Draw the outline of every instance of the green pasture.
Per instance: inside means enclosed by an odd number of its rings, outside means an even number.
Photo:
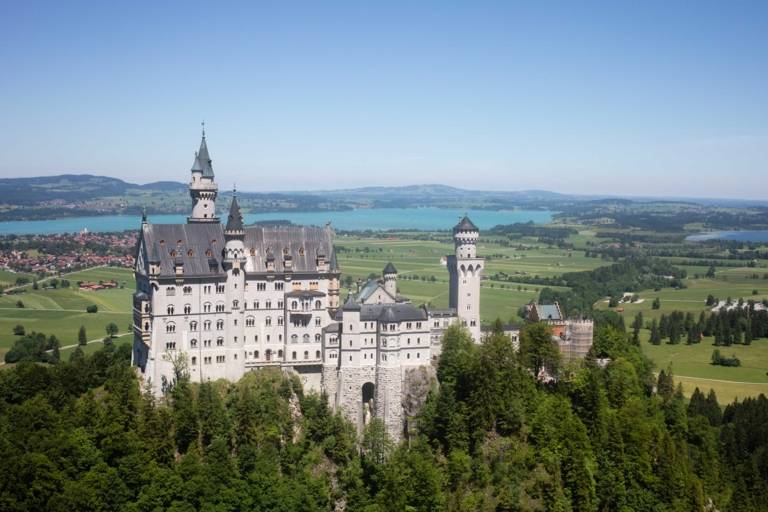
[[[35,276],[31,274],[15,272],[7,269],[0,269],[0,288],[6,288],[15,285],[17,279],[21,277],[25,277],[31,279],[33,279]]]
[[[63,276],[72,282],[71,288],[47,289],[41,288],[37,290],[27,287],[23,293],[0,296],[0,359],[17,338],[12,333],[13,326],[24,325],[26,332],[36,331],[49,335],[54,334],[63,346],[77,343],[77,336],[80,326],[85,326],[88,340],[101,339],[106,335],[105,326],[112,322],[117,323],[120,333],[127,332],[131,321],[131,295],[133,291],[133,276],[131,271],[126,269],[102,267],[87,270]],[[79,291],[75,283],[78,280],[96,281],[111,279],[126,283],[126,288],[95,291]],[[98,313],[90,314],[86,312],[86,307],[94,304],[98,306]],[[24,304],[25,308],[19,308],[15,305],[20,299]],[[96,349],[88,345],[89,350]]]

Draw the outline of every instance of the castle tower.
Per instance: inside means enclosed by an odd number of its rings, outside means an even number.
[[[397,298],[397,271],[393,264],[390,261],[386,266],[383,271],[384,287],[385,291],[390,294],[393,298]]]
[[[234,193],[226,225],[224,232],[225,244],[222,264],[227,273],[226,292],[227,302],[226,309],[229,313],[227,331],[229,335],[226,341],[227,347],[227,368],[228,378],[233,379],[239,378],[237,355],[242,349],[245,339],[244,331],[245,289],[245,232],[241,213],[236,197]]]
[[[218,223],[220,218],[216,217],[215,208],[215,202],[218,191],[218,186],[214,180],[214,175],[206,141],[205,130],[203,129],[201,142],[199,150],[195,155],[195,159],[191,170],[192,178],[189,184],[189,190],[193,203],[192,214],[188,218],[188,223],[194,223],[209,222]]]
[[[469,218],[465,215],[453,229],[453,236],[455,248],[455,253],[448,256],[448,267],[450,275],[449,294],[449,306],[457,310],[457,315],[468,329],[476,343],[481,342],[480,305],[480,288],[481,274],[484,268],[484,260],[476,255],[476,246],[479,235],[479,231]]]

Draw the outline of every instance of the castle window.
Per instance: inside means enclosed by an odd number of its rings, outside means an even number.
[[[233,308],[235,308],[235,309],[239,307],[239,302],[238,300],[234,300],[233,303]]]
[[[265,322],[266,326],[271,326],[271,324],[272,320],[270,316],[268,316],[265,318]]]
[[[170,256],[173,258],[174,258],[178,255],[177,254],[175,250],[171,250],[170,252]]]
[[[254,301],[253,304],[254,309],[259,309],[259,303],[258,301]]]
[[[265,306],[266,309],[270,309],[272,308],[272,304],[271,301],[266,301]]]
[[[196,339],[192,339],[191,341],[190,339],[190,344],[191,348],[196,348],[198,343]]]
[[[189,314],[191,313],[191,305],[187,304],[185,305],[184,306],[184,313],[188,315]]]
[[[222,303],[217,303],[216,306],[216,312],[224,312],[225,310],[225,305]]]
[[[295,360],[297,356],[297,354],[294,350],[292,353],[292,359]]]
[[[283,309],[284,307],[284,302],[281,300],[280,299],[277,303],[277,308],[279,309]]]
[[[278,341],[281,342],[282,342],[283,338],[283,336],[284,335],[280,334],[278,336]]]
[[[222,346],[224,345],[224,341],[223,337],[218,337],[216,341],[217,342],[217,346]]]
[[[304,351],[304,358],[305,360],[309,359],[309,353],[308,351]]]
[[[282,350],[278,350],[278,358],[282,360],[283,356],[283,352]]]
[[[194,251],[191,249],[190,248],[187,252],[187,256],[190,257],[192,257],[194,255]]]
[[[305,248],[301,247],[299,249],[299,255],[302,256],[304,255],[304,249]]]
[[[298,343],[298,336],[297,334],[293,334],[292,336],[291,334],[291,343]]]
[[[207,302],[203,304],[203,311],[206,312],[206,313],[211,311],[211,303]]]
[[[219,363],[224,363],[225,361],[225,356],[223,355],[219,355],[221,356],[216,356],[216,362]]]
[[[257,360],[259,357],[259,351],[257,350],[258,351],[254,351],[254,356]]]
[[[270,336],[268,333],[266,336],[266,342],[270,342]]]
[[[186,295],[191,295],[192,291],[192,287],[190,286],[184,286],[183,289],[183,294]]]
[[[192,366],[196,366],[197,364],[197,358],[193,356],[192,358],[191,356],[191,364]]]
[[[303,337],[303,343],[309,343],[310,341],[310,335],[308,334],[304,334]]]
[[[204,330],[209,331],[211,328],[211,322],[210,320],[206,320],[205,322],[204,320]]]
[[[166,332],[169,333],[174,333],[176,329],[175,323],[170,323],[166,325]]]
[[[294,301],[291,302],[291,309],[295,310],[298,309],[298,302],[294,300]]]
[[[407,359],[410,359],[410,353],[407,354]]]
[[[212,359],[209,355],[208,357],[204,357],[204,364],[211,364],[211,361]]]
[[[321,336],[318,332],[318,334],[315,334],[315,342],[320,342],[321,340]]]
[[[282,282],[275,282],[274,285],[274,289],[277,291],[282,291],[284,288],[284,283]]]
[[[166,289],[166,296],[175,296],[175,287],[173,286],[168,286]]]
[[[246,318],[246,326],[249,327],[253,327],[255,324],[255,318],[251,316],[250,316]]]
[[[412,323],[411,322],[407,322],[406,324],[406,328],[409,329],[413,328],[412,327]]]
[[[315,309],[320,309],[322,308],[322,304],[320,300],[316,300],[318,301],[315,301]]]
[[[211,256],[212,258],[213,254],[211,250],[209,249],[208,248],[205,252],[206,257],[210,258]]]
[[[174,307],[173,305],[169,305],[168,307],[167,305],[167,314],[169,315],[173,315],[174,313]]]
[[[216,325],[216,329],[219,330],[223,330],[224,326],[224,321],[220,319],[221,320],[217,320]]]
[[[211,341],[210,339],[206,339],[205,341],[204,339],[204,347],[210,347],[211,345]]]
[[[282,326],[284,322],[284,317],[282,316],[278,316],[277,318],[277,322],[278,326]]]
[[[321,324],[321,319],[320,317],[316,317],[315,320],[315,326],[319,327]]]
[[[266,283],[262,282],[258,282],[257,285],[257,291],[265,291],[266,289]]]
[[[176,346],[176,343],[174,342],[166,342],[166,350],[175,350]]]
[[[258,335],[255,335],[254,338],[254,342],[258,342]]]
[[[216,292],[217,294],[221,294],[225,292],[225,285],[223,284],[217,284],[216,287]]]

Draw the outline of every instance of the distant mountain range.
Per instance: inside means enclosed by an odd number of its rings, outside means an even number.
[[[470,190],[438,184],[425,184],[393,187],[376,186],[337,190],[282,192],[238,192],[243,207],[251,211],[302,211],[341,210],[353,208],[432,207],[486,209],[510,209],[515,208],[564,210],[593,202],[615,204],[659,202],[746,207],[768,204],[767,202],[730,200],[680,198],[665,198],[571,195],[542,190],[506,191]],[[161,181],[139,185],[116,178],[86,174],[66,174],[55,176],[0,179],[0,220],[23,219],[38,219],[64,216],[113,214],[117,213],[136,214],[145,206],[152,213],[183,213],[189,209],[189,200],[186,183]],[[226,200],[232,192],[222,191],[221,197]]]

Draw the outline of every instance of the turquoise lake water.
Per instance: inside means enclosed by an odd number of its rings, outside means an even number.
[[[546,223],[551,221],[552,211],[507,210],[501,211],[430,208],[384,208],[341,211],[307,212],[284,212],[244,214],[245,223],[267,220],[287,220],[300,225],[324,226],[329,220],[336,230],[384,230],[395,229],[440,230],[450,229],[465,212],[481,230],[489,229],[496,225],[532,221],[536,223]],[[79,232],[84,229],[94,232],[120,231],[139,228],[140,216],[118,215],[90,217],[74,217],[46,220],[0,222],[0,235],[17,234],[47,234]],[[148,218],[151,223],[186,223],[186,215],[150,215]]]

